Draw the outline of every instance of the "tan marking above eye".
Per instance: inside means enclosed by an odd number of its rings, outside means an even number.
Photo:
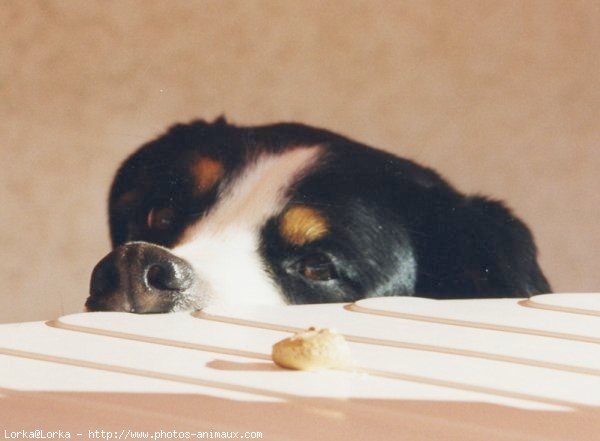
[[[206,157],[201,157],[192,164],[191,170],[195,184],[195,192],[199,194],[205,193],[215,186],[215,185],[222,177],[224,173],[224,166],[220,161]]]
[[[294,245],[304,245],[307,243],[312,242],[321,238],[327,234],[329,230],[329,225],[323,216],[315,209],[305,206],[293,206],[284,213],[280,221],[279,228],[280,234],[289,242]]]
[[[121,210],[131,205],[137,200],[139,196],[136,190],[131,190],[124,193],[118,197],[114,204],[114,209]]]

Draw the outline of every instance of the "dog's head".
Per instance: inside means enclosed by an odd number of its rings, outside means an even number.
[[[109,212],[113,251],[98,263],[92,275],[91,292],[86,304],[88,309],[142,312],[161,312],[196,309],[215,303],[251,303],[290,304],[351,301],[368,296],[417,295],[439,298],[521,296],[550,290],[537,264],[535,247],[528,229],[501,204],[484,198],[461,195],[432,170],[332,133],[298,124],[281,124],[257,127],[236,127],[221,119],[211,123],[200,121],[171,128],[166,134],[143,146],[119,168],[110,193]]]

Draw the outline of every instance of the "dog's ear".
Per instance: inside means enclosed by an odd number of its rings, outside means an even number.
[[[456,280],[461,280],[464,290],[475,297],[527,297],[531,295],[550,292],[551,289],[537,262],[537,249],[531,233],[525,224],[511,213],[502,203],[477,196],[465,197],[463,206],[456,210],[455,226],[458,230],[456,237],[461,243],[456,244],[458,264],[455,268],[463,273],[456,275]]]

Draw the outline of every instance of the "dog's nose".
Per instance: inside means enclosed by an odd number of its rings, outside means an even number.
[[[170,253],[168,249],[152,244],[144,242],[132,242],[120,246],[107,255],[97,264],[92,273],[90,287],[90,295],[86,302],[87,309],[91,311],[121,311],[141,313],[156,313],[172,311],[192,287],[195,280],[195,275],[191,266],[184,260]]]

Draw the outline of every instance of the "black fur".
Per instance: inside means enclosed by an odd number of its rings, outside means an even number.
[[[432,170],[325,130],[297,124],[279,124],[256,127],[236,127],[221,118],[213,123],[198,121],[173,127],[164,135],[145,145],[127,160],[117,173],[110,195],[110,223],[112,243],[115,248],[131,240],[149,242],[168,247],[173,246],[186,226],[198,220],[215,202],[218,195],[216,189],[200,197],[194,197],[191,178],[186,171],[186,164],[194,153],[202,152],[222,162],[226,169],[225,180],[235,176],[242,166],[264,152],[278,152],[298,146],[319,145],[326,151],[320,162],[290,190],[290,204],[301,204],[317,208],[330,225],[330,235],[306,246],[291,246],[280,237],[277,228],[279,218],[270,219],[262,229],[261,250],[265,266],[282,289],[290,303],[309,303],[354,300],[368,296],[413,295],[439,298],[500,297],[525,297],[533,294],[550,292],[550,287],[537,263],[535,245],[529,229],[501,203],[484,197],[463,195]],[[321,281],[307,279],[293,269],[306,257],[315,254],[333,268],[336,277]],[[177,220],[170,229],[159,234],[144,228],[144,220],[150,208],[167,205],[175,210]],[[144,196],[125,206],[118,206],[119,198],[135,186]]]

